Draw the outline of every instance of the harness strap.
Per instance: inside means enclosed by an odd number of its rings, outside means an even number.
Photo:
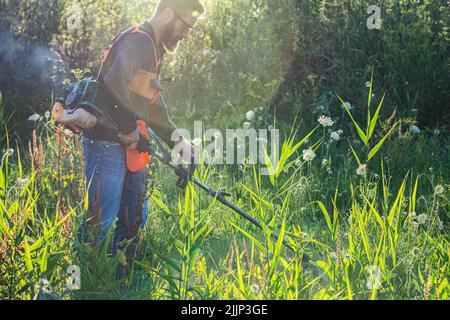
[[[142,26],[137,25],[128,29],[124,31],[114,38],[112,42],[106,49],[103,53],[101,67],[97,77],[97,81],[102,81],[105,71],[105,65],[112,52],[113,48],[127,36],[134,33],[140,33],[148,37],[152,43],[154,52],[155,61],[155,65],[158,71],[158,69],[161,63],[161,59],[159,54],[156,48],[156,45],[148,29]],[[158,78],[159,80],[159,74],[157,71]]]
[[[156,49],[156,45],[151,35],[150,34],[150,30],[142,26],[138,26],[140,25],[137,26],[136,25],[131,33],[139,33],[143,34],[149,38],[153,45],[154,54],[155,60],[155,64],[156,68],[159,68],[161,61],[160,56]],[[147,31],[140,30],[143,29]]]

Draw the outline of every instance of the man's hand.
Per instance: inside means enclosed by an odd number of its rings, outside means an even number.
[[[136,129],[130,133],[129,134],[125,134],[119,133],[118,136],[121,141],[126,144],[127,148],[132,149],[136,149],[139,141],[140,136],[138,127],[136,127]]]
[[[191,179],[194,173],[196,167],[194,162],[195,159],[194,146],[185,139],[183,137],[179,142],[174,145],[173,151],[181,158],[176,163],[179,167],[180,170],[177,173],[179,178],[176,184],[179,187],[183,189],[186,188],[187,184]],[[187,165],[187,168],[183,167],[182,163],[183,164]]]
[[[173,151],[180,156],[180,160],[181,160],[183,164],[193,164],[194,154],[194,149],[193,145],[189,143],[186,139],[183,138],[178,142],[174,145]]]

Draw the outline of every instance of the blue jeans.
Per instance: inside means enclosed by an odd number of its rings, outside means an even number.
[[[135,173],[128,171],[126,163],[126,150],[124,145],[114,142],[92,140],[84,136],[82,140],[85,163],[86,189],[88,193],[89,208],[86,220],[81,230],[81,238],[85,241],[92,236],[92,229],[96,230],[94,241],[104,239],[117,220],[113,241],[113,252],[117,250],[117,245],[124,240],[131,239],[137,235],[139,228],[143,227],[148,217],[148,197],[146,191],[146,187],[148,176],[148,168]]]

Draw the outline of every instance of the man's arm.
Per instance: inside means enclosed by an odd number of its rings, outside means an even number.
[[[148,119],[150,127],[157,133],[170,148],[174,147],[176,141],[172,141],[172,134],[177,128],[170,118],[167,107],[165,103],[163,97],[159,96],[155,103],[151,104],[150,109],[148,113]]]
[[[170,118],[168,110],[163,98],[159,95],[157,90],[151,86],[152,80],[157,80],[157,68],[154,55],[153,44],[145,35],[140,34],[130,35],[124,47],[116,58],[113,65],[104,77],[104,81],[110,91],[121,104],[113,110],[113,118],[119,125],[121,133],[128,133],[133,131],[136,127],[136,117],[142,117],[153,130],[168,144],[170,148],[174,147],[177,141],[172,141],[172,134],[177,128]],[[137,106],[132,105],[132,101],[140,101]],[[132,93],[139,100],[131,99]],[[158,95],[156,99],[153,98]]]
[[[113,107],[111,113],[112,117],[119,127],[119,131],[123,134],[128,134],[136,130],[136,115],[130,98],[130,94],[128,86],[138,73],[146,57],[147,50],[150,50],[148,43],[141,35],[130,35],[129,39],[125,39],[125,45],[117,55],[112,65],[105,75],[103,80],[108,90],[116,99],[118,105]]]

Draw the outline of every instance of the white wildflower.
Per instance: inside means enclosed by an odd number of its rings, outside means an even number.
[[[9,157],[13,156],[14,152],[14,149],[10,148],[11,149],[8,149],[6,153],[8,157]]]
[[[47,121],[49,120],[50,116],[50,111],[46,111],[45,113],[45,117]]]
[[[445,190],[443,186],[441,185],[437,185],[435,188],[435,195],[439,195],[444,193]]]
[[[366,82],[366,87],[370,87],[371,86],[371,82],[369,81]]]
[[[347,102],[345,102],[343,106],[342,104],[342,109],[345,109],[346,106],[349,111],[353,110],[353,105],[352,107],[351,103]],[[345,108],[344,106],[345,104]]]
[[[248,111],[246,114],[246,118],[249,122],[250,121],[254,120],[255,116],[255,112],[253,111]]]
[[[367,174],[367,165],[365,164],[361,164],[356,171],[357,175],[358,175],[362,176]]]
[[[322,115],[322,116],[319,117],[318,122],[324,127],[329,127],[333,126],[334,122],[333,121],[330,117],[327,117]]]
[[[315,106],[315,111],[318,112],[323,112],[325,109],[326,108],[322,105],[319,105]]]
[[[256,294],[257,296],[260,290],[259,286],[256,284],[252,284],[250,287],[252,294],[256,296]]]
[[[336,132],[332,132],[330,135],[331,140],[334,141],[339,141],[340,139],[340,135],[339,131],[334,131]]]
[[[409,220],[412,221],[416,220],[417,219],[417,215],[416,212],[411,212],[408,216]]]
[[[328,165],[328,160],[327,159],[323,159],[322,162],[322,166],[324,167]]]
[[[416,135],[421,133],[420,127],[419,129],[417,126],[413,125],[410,127],[411,134],[412,133]]]
[[[338,257],[336,253],[334,252],[330,252],[329,254],[331,259],[334,261],[337,261]]]
[[[316,156],[315,152],[310,147],[309,149],[303,150],[303,160],[306,161],[312,161]]]
[[[433,135],[437,135],[435,136],[440,135],[440,130],[439,129],[435,129],[433,133],[435,134]]]
[[[302,163],[301,160],[297,160],[295,163],[295,166],[300,167]]]
[[[23,188],[28,184],[29,180],[28,178],[18,178],[16,182],[19,187],[22,188]]]
[[[40,120],[41,118],[42,117],[38,114],[36,113],[32,115],[28,118],[28,122],[29,121],[35,122]]]
[[[428,220],[428,216],[425,214],[420,214],[419,216],[418,214],[417,221],[418,223],[422,225],[426,224],[426,223]]]
[[[244,122],[243,125],[243,129],[246,130],[250,129],[251,125],[251,123],[249,122]]]

